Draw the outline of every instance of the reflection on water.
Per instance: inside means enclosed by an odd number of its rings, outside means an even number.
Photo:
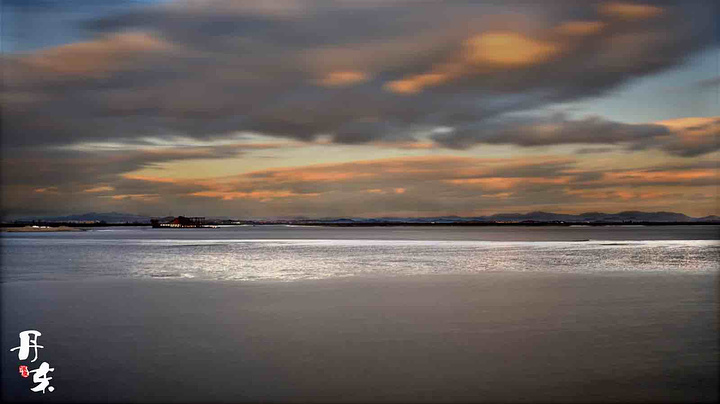
[[[214,280],[283,280],[314,279],[366,275],[372,276],[487,272],[492,271],[593,273],[613,271],[643,271],[702,272],[717,271],[720,243],[715,239],[696,239],[713,234],[713,228],[683,229],[679,234],[689,239],[668,240],[668,229],[587,229],[557,228],[539,232],[535,229],[469,229],[455,228],[433,229],[317,229],[276,227],[263,229],[232,228],[216,231],[153,231],[149,229],[118,229],[34,236],[26,234],[3,238],[3,281],[101,276],[155,278],[192,278]],[[543,233],[550,241],[537,241]],[[637,240],[638,233],[648,240]]]

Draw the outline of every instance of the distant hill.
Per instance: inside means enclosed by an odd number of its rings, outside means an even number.
[[[624,212],[614,213],[589,212],[576,215],[564,214],[559,214],[544,212],[533,212],[525,214],[499,214],[493,215],[487,218],[496,221],[525,221],[548,222],[556,222],[560,221],[567,222],[690,222],[698,219],[696,219],[680,213],[668,212],[655,212],[625,211]]]
[[[498,222],[523,223],[521,222],[552,223],[562,222],[567,223],[619,223],[642,222],[658,223],[699,222],[720,222],[720,217],[714,215],[698,218],[694,218],[681,213],[669,212],[653,212],[627,211],[615,213],[590,212],[578,214],[563,214],[538,211],[527,213],[504,213],[487,216],[466,217],[450,216],[428,217],[413,218],[407,217],[359,218],[323,218],[309,221],[338,224],[351,223],[439,223]]]
[[[413,218],[407,217],[358,218],[338,217],[328,217],[317,219],[301,218],[297,217],[293,218],[272,219],[268,222],[279,223],[303,223],[308,222],[334,224],[370,224],[374,223],[443,224],[476,222],[542,223],[630,223],[637,222],[654,223],[713,222],[720,223],[720,217],[714,215],[697,218],[674,212],[655,212],[627,211],[615,213],[589,212],[574,215],[537,211],[526,213],[503,213],[486,216],[467,217],[447,216]],[[110,224],[127,223],[136,223],[149,224],[151,217],[125,213],[112,212],[102,213],[90,212],[90,213],[62,216],[28,217],[16,220],[16,222],[44,221],[49,222],[83,222],[96,221]],[[226,217],[207,216],[208,222],[237,221]],[[173,220],[174,216],[160,218],[160,222]]]
[[[91,212],[89,213],[61,216],[28,217],[16,220],[19,222],[31,221],[35,220],[39,221],[56,222],[75,222],[96,221],[100,221],[108,223],[150,223],[150,217],[146,216],[124,213],[113,212],[101,213]]]

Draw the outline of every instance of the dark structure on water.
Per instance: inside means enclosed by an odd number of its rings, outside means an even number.
[[[151,223],[153,228],[198,228],[205,227],[205,217],[189,217],[179,216],[169,221],[161,221],[161,219],[151,219]]]

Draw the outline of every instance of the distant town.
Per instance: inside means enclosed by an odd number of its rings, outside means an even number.
[[[616,213],[608,213],[592,212],[575,215],[543,212],[497,214],[489,216],[466,217],[452,216],[409,218],[386,217],[382,218],[304,218],[300,217],[264,219],[244,219],[220,217],[179,216],[151,217],[113,212],[109,213],[92,213],[55,217],[32,217],[2,222],[3,227],[13,227],[34,226],[38,228],[68,226],[83,228],[109,226],[151,226],[155,228],[209,228],[233,225],[299,225],[350,227],[369,226],[552,226],[588,225],[593,226],[618,225],[697,225],[720,224],[720,217],[714,215],[705,217],[695,218],[679,213],[669,212],[653,212],[628,211]]]

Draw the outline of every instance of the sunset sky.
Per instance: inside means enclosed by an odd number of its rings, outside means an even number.
[[[719,214],[720,108],[720,33],[717,2],[704,0],[627,2],[578,0],[496,1],[384,0],[248,0],[124,1],[116,0],[2,0],[2,208],[4,218],[112,211],[151,215],[196,215],[246,218],[277,217],[486,215],[503,212],[674,211],[696,216]]]

